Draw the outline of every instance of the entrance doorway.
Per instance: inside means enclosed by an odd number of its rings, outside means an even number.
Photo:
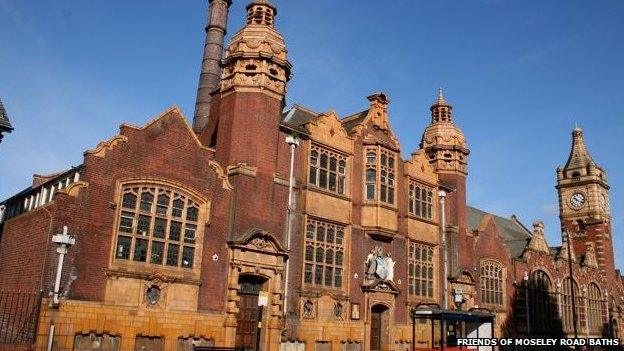
[[[387,320],[387,314],[388,308],[383,305],[374,305],[371,309],[370,346],[370,351],[382,351],[382,346],[386,338]]]
[[[237,324],[235,344],[237,348],[243,348],[246,350],[256,350],[256,343],[258,342],[260,330],[258,328],[259,317],[261,318],[258,302],[259,294],[266,279],[256,276],[244,275],[239,278],[240,289],[238,293],[239,297],[239,312],[237,318]]]

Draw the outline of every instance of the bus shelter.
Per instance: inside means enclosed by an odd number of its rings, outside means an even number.
[[[462,338],[494,338],[494,322],[495,316],[491,311],[481,308],[476,309],[474,308],[467,311],[457,310],[448,310],[442,309],[436,304],[419,304],[411,310],[412,324],[412,351],[441,350],[451,351],[452,350],[463,350],[470,349],[482,351],[492,350],[492,347],[486,346],[475,347],[457,346],[457,339]],[[416,323],[425,320],[430,327],[431,339],[431,345],[427,348],[416,348]]]

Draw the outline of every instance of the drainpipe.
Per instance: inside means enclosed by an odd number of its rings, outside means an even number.
[[[287,250],[290,250],[291,246],[292,217],[293,205],[293,192],[294,180],[293,175],[294,171],[295,149],[299,144],[299,139],[292,135],[288,135],[286,138],[286,143],[288,143],[290,147],[290,160],[289,183],[288,197],[287,216],[287,236],[286,240],[287,244]],[[284,317],[284,321],[286,321],[287,308],[288,302],[287,298],[289,282],[289,268],[291,259],[289,258],[286,262],[286,267],[284,289],[284,302],[283,307]]]
[[[52,349],[55,327],[54,323],[51,323],[50,325],[48,339],[47,347],[47,351],[51,351]]]
[[[447,194],[444,190],[440,190],[438,194],[440,198],[441,212],[441,240],[443,252],[443,307],[446,311],[448,308],[448,253],[446,233],[446,226],[445,203],[445,199]]]
[[[75,238],[68,234],[68,230],[67,226],[63,226],[63,234],[57,234],[52,237],[52,242],[60,245],[59,246],[56,251],[59,253],[59,257],[56,276],[55,281],[52,304],[53,307],[58,307],[59,303],[59,292],[63,266],[64,258],[67,253],[70,246],[75,244]]]

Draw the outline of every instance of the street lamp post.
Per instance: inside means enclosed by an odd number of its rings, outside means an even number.
[[[62,275],[63,266],[64,258],[68,251],[69,247],[75,244],[75,239],[72,235],[68,234],[68,227],[64,225],[62,234],[57,234],[52,237],[52,242],[60,245],[56,250],[59,255],[53,295],[52,304],[55,308],[58,306],[60,301],[59,297],[60,283]]]
[[[448,309],[448,253],[446,233],[446,224],[445,203],[445,199],[447,194],[445,190],[440,190],[438,194],[440,198],[441,218],[441,241],[443,253],[443,307],[445,310]]]
[[[292,217],[293,205],[294,169],[295,151],[299,144],[299,139],[295,136],[289,135],[285,138],[290,148],[290,160],[289,183],[288,193],[287,216],[287,231],[286,235],[287,249],[291,250],[291,245]],[[286,321],[287,309],[288,302],[287,298],[289,282],[289,268],[290,258],[288,258],[286,262],[285,272],[284,293],[284,301],[283,305],[284,321]]]
[[[530,336],[530,313],[529,292],[529,277],[528,272],[525,271],[523,279],[524,280],[525,288],[525,298],[526,320],[526,333],[528,339]]]

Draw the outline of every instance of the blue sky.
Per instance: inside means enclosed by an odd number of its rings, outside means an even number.
[[[610,184],[617,266],[624,267],[624,165],[621,158],[621,139],[624,134],[624,1],[521,1],[487,0],[424,1],[273,0],[278,8],[277,27],[286,39],[295,74],[289,86],[288,105],[297,102],[319,111],[335,110],[342,116],[367,108],[366,95],[383,90],[391,99],[390,120],[402,143],[404,156],[416,149],[429,118],[429,107],[440,84],[454,107],[455,121],[464,129],[470,148],[468,198],[470,204],[506,217],[514,213],[528,226],[536,219],[544,219],[550,245],[560,244],[554,169],[566,161],[570,147],[571,131],[576,121],[584,130],[591,155],[607,170]],[[27,186],[33,173],[49,173],[82,163],[82,152],[116,134],[122,121],[140,125],[168,107],[177,103],[188,117],[192,116],[203,42],[206,1],[122,0],[101,1],[1,0],[0,5],[0,93],[16,130],[0,143],[0,198],[5,198]],[[242,26],[246,1],[235,0],[230,12],[229,35]]]

